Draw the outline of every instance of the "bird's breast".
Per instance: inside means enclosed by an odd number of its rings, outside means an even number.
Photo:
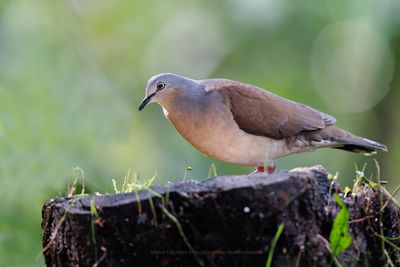
[[[277,147],[282,143],[279,141],[275,141],[270,138],[252,135],[245,132],[240,129],[234,120],[230,111],[226,105],[199,106],[193,105],[188,108],[176,105],[172,107],[163,107],[164,113],[179,133],[191,144],[200,151],[205,154],[216,159],[232,163],[251,166],[261,166],[268,157],[275,157]]]

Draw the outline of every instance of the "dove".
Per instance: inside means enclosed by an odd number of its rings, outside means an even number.
[[[332,116],[328,115],[309,106],[286,99],[259,87],[227,79],[212,79],[196,80],[170,73],[163,73],[152,77],[148,80],[144,99],[139,107],[139,112],[150,103],[158,103],[162,108],[165,116],[172,124],[183,138],[201,152],[212,158],[233,164],[256,167],[256,172],[265,172],[272,173],[275,169],[275,160],[294,153],[307,152],[322,148],[334,148],[368,155],[375,154],[378,150],[387,151],[387,147],[381,143],[358,136],[336,126],[336,119]]]

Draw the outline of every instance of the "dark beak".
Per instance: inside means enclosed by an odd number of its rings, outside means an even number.
[[[145,98],[142,102],[139,107],[139,111],[140,111],[149,103],[152,98],[156,93],[155,91],[154,93],[153,93]]]

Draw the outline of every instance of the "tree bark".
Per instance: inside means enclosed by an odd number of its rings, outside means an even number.
[[[92,196],[75,196],[71,198],[58,198],[48,201],[43,208],[43,252],[47,266],[265,266],[274,237],[280,224],[284,224],[284,229],[277,242],[273,255],[273,266],[332,266],[329,242],[329,237],[333,221],[340,209],[336,202],[333,193],[339,193],[350,211],[350,233],[353,240],[348,249],[336,259],[344,266],[382,266],[390,258],[394,264],[399,264],[399,252],[386,242],[382,242],[381,234],[388,237],[400,236],[399,208],[390,201],[381,214],[380,195],[378,187],[366,187],[355,195],[344,197],[336,183],[328,179],[326,170],[320,166],[279,172],[271,175],[262,174],[239,176],[220,176],[201,181],[178,182],[170,185],[157,186],[134,193]],[[399,244],[399,240],[392,240],[393,245]],[[389,198],[382,195],[383,203]]]

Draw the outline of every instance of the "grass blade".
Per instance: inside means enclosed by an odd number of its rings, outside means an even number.
[[[267,260],[266,265],[266,267],[270,267],[272,263],[273,256],[276,245],[280,237],[280,236],[284,229],[284,225],[285,224],[281,223],[278,228],[271,245],[271,247],[269,251]]]

